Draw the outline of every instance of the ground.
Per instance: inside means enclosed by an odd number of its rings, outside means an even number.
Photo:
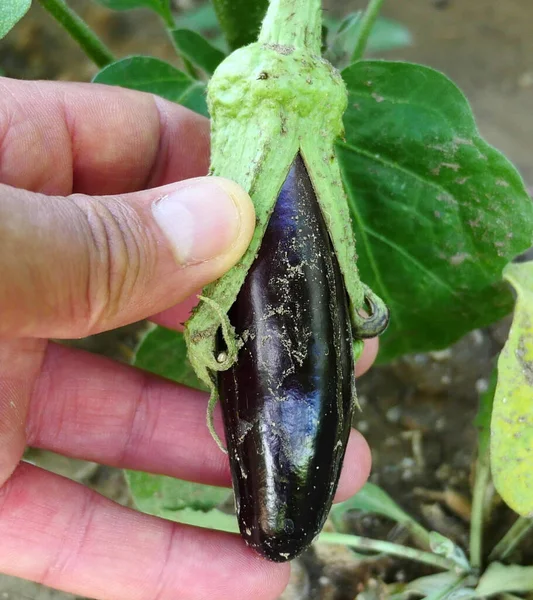
[[[486,331],[475,331],[446,352],[411,356],[386,367],[376,367],[358,382],[362,410],[355,425],[366,435],[372,448],[374,464],[372,480],[388,491],[406,510],[418,516],[427,528],[437,528],[463,545],[467,540],[470,485],[476,432],[472,424],[479,392],[486,389],[488,377],[509,325],[506,321]],[[407,25],[415,38],[413,46],[383,56],[422,63],[443,71],[459,85],[471,102],[481,133],[516,164],[529,186],[533,184],[533,164],[531,156],[533,133],[533,39],[531,32],[533,5],[529,0],[449,0],[399,0],[385,3],[384,14]],[[0,45],[0,66],[8,76],[30,78],[57,78],[69,80],[88,80],[94,71],[71,41],[35,6],[28,17]],[[319,547],[309,553],[295,566],[293,584],[283,599],[320,600],[351,600],[360,589],[361,582],[378,575],[391,581],[422,574],[424,570],[386,558],[370,567],[361,565],[348,550]],[[171,59],[172,51],[154,20],[140,10],[127,14],[113,14],[84,0],[73,2],[120,56],[140,50]],[[61,460],[52,468],[65,469],[73,476],[91,482],[105,493],[124,501],[124,490],[119,472]],[[0,599],[60,600],[71,597],[12,579],[0,577]],[[378,518],[353,519],[352,531],[369,535],[387,535],[393,540],[398,533]],[[495,500],[489,539],[497,537],[513,517]],[[85,343],[93,350],[115,354],[116,336],[100,336]],[[365,2],[330,0],[326,8],[337,14],[364,7]],[[130,344],[131,331],[125,331],[120,339]]]

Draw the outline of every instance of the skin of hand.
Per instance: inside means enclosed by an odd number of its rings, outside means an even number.
[[[238,185],[222,178],[206,177],[209,157],[209,124],[206,119],[182,107],[148,94],[96,85],[0,80],[0,571],[76,594],[104,600],[227,599],[274,600],[286,586],[290,566],[269,563],[254,554],[238,536],[183,526],[125,508],[76,483],[21,461],[26,445],[116,467],[135,469],[216,485],[231,485],[227,457],[220,452],[205,426],[206,395],[108,359],[51,342],[47,338],[79,338],[146,318],[173,328],[185,320],[199,288],[223,275],[240,258],[250,241],[255,223],[252,202]],[[370,453],[362,436],[352,432],[336,501],[348,498],[362,486],[370,470]],[[377,342],[371,339],[358,366],[359,375],[369,367],[377,352]]]

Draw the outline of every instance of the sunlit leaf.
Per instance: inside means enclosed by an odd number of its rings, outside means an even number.
[[[533,322],[533,261],[508,265],[504,271],[504,277],[511,283],[517,294],[513,321],[508,339],[500,355],[498,363],[498,377],[491,424],[491,466],[495,486],[505,502],[520,515],[533,517]]]

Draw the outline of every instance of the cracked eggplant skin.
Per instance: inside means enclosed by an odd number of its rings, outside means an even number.
[[[238,335],[244,343],[232,368],[217,375],[240,531],[248,545],[270,560],[280,562],[294,558],[309,546],[324,524],[337,486],[351,425],[355,388],[352,336],[347,297],[342,276],[312,184],[301,156],[297,155],[278,197],[258,254],[228,315]]]

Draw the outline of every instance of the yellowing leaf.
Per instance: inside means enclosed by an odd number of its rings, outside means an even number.
[[[517,297],[512,325],[508,339],[500,355],[498,365],[498,377],[491,424],[491,465],[495,486],[506,503],[520,515],[533,517],[533,322],[533,261],[508,265],[504,271],[504,278],[510,282],[517,292]]]

